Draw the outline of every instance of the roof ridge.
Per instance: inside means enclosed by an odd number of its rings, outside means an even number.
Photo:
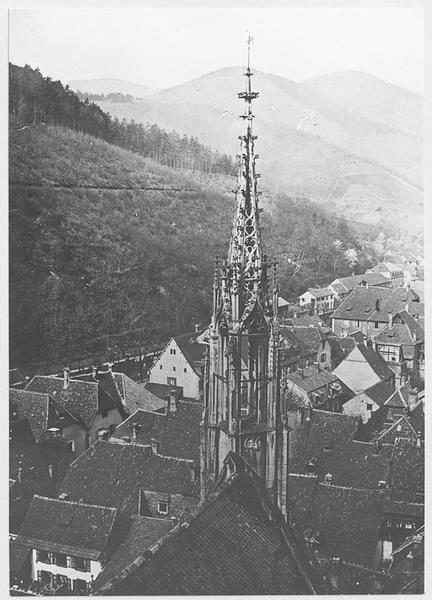
[[[33,498],[38,498],[43,500],[47,500],[62,503],[67,503],[72,505],[81,506],[92,508],[100,508],[106,510],[113,511],[117,514],[117,509],[114,507],[110,507],[101,505],[84,503],[84,502],[75,501],[64,499],[49,497],[42,496],[38,494],[34,494]]]

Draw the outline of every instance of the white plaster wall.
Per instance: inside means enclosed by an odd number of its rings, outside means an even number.
[[[44,571],[49,572],[55,575],[59,574],[68,577],[71,581],[73,586],[74,580],[79,579],[84,580],[89,583],[94,579],[96,578],[102,569],[100,562],[91,560],[90,563],[90,571],[82,571],[67,567],[62,567],[55,564],[47,564],[36,560],[37,552],[34,548],[32,551],[32,577],[34,581],[37,580],[37,571]]]
[[[198,399],[200,395],[199,388],[200,378],[191,367],[175,341],[172,339],[167,346],[159,358],[150,370],[150,382],[162,384],[167,384],[167,378],[172,377],[176,378],[176,385],[183,387],[183,394],[185,397],[196,398]],[[170,349],[175,349],[176,353],[171,355]]]

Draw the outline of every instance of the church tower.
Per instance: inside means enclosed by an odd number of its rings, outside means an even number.
[[[209,337],[209,347],[204,376],[204,406],[201,436],[201,496],[203,500],[210,491],[219,475],[226,455],[232,451],[243,457],[261,477],[274,500],[285,514],[286,490],[287,424],[281,420],[279,396],[278,341],[277,309],[278,305],[278,285],[276,263],[268,264],[261,240],[259,197],[255,147],[256,136],[253,132],[253,120],[252,103],[260,94],[252,89],[252,72],[250,68],[250,51],[251,37],[248,41],[248,64],[245,75],[246,89],[237,96],[244,101],[243,123],[245,128],[240,138],[239,170],[235,195],[236,204],[227,258],[222,261],[216,260],[213,287],[213,306]]]

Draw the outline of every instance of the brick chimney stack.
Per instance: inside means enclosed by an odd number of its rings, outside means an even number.
[[[177,392],[174,388],[170,390],[169,401],[169,412],[171,413],[175,413],[177,409]]]
[[[92,377],[95,381],[97,377],[97,368],[96,366],[92,366]]]

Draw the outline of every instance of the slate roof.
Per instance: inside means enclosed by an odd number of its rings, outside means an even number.
[[[139,429],[136,434],[136,441],[141,444],[148,445],[154,440],[159,443],[158,453],[162,455],[187,459],[199,462],[200,444],[200,425],[202,414],[202,404],[178,401],[176,413],[169,412],[165,414],[158,414],[138,410],[125,421],[118,426],[112,437],[112,442],[116,439],[122,440],[124,436],[133,436],[133,424],[138,424]]]
[[[201,330],[201,331],[183,334],[173,338],[183,354],[196,373],[201,376],[201,366],[203,363],[207,345],[197,342],[197,338],[203,334],[205,330]]]
[[[394,393],[394,388],[384,381],[379,381],[379,382],[368,388],[363,392],[365,394],[375,402],[382,407],[389,400]]]
[[[72,415],[52,399],[48,394],[18,389],[9,389],[9,400],[11,408],[16,415],[16,419],[27,419],[36,441],[41,442],[47,429],[53,427],[62,428],[79,422]]]
[[[317,352],[320,345],[322,341],[324,336],[320,330],[319,326],[293,326],[291,330],[295,335],[298,338],[312,351]]]
[[[423,404],[421,403],[412,410],[408,416],[410,423],[414,430],[420,434],[421,439],[424,439],[425,422],[424,409]]]
[[[335,485],[328,485],[318,481],[316,477],[290,474],[288,484],[288,495],[293,524],[299,531],[306,532],[319,542],[317,549],[320,555],[328,557],[339,557],[344,561],[373,568],[380,527],[382,522],[381,495],[378,490],[365,490],[352,487],[343,487]]]
[[[290,437],[291,452],[288,465],[290,473],[297,474],[308,474],[308,463],[313,458],[316,462],[317,472],[322,480],[326,473],[333,474],[333,484],[368,489],[377,489],[379,480],[387,480],[391,459],[391,450],[384,448],[377,454],[372,443],[356,441],[355,437],[361,420],[359,417],[313,409],[310,423],[301,423],[298,414],[288,413],[288,423],[291,428]]]
[[[79,375],[73,378],[81,381],[98,382],[99,385],[110,398],[114,401],[118,408],[122,411],[126,404],[124,400],[124,385],[119,386],[117,383],[116,376],[120,376],[122,381],[124,374],[122,373],[114,373],[110,370],[104,371],[97,370],[96,377],[93,377],[92,373],[83,375]]]
[[[412,346],[423,341],[424,339],[424,334],[423,330],[417,321],[412,317],[406,313],[405,314],[408,318],[404,318],[405,323],[393,323],[391,327],[388,325],[381,331],[377,335],[375,339],[376,343],[381,344],[401,346],[406,345]]]
[[[122,571],[143,554],[145,550],[168,532],[172,526],[172,522],[167,519],[161,519],[134,515],[129,519],[130,523],[126,536],[115,551],[94,582],[94,591],[107,583],[116,577]]]
[[[327,288],[308,288],[307,292],[304,293],[308,292],[316,298],[321,298],[326,296],[330,296],[334,295],[334,293],[331,289]],[[303,293],[300,297],[304,295]]]
[[[281,326],[280,332],[283,339],[281,346],[281,360],[282,364],[287,365],[296,363],[301,359],[313,357],[314,351],[293,331],[287,327]]]
[[[43,497],[36,495],[33,498],[16,540],[27,547],[75,555],[84,558],[97,560],[106,547],[113,528],[117,512],[114,508],[84,504]]]
[[[191,482],[190,471],[191,461],[164,457],[152,452],[151,447],[138,444],[122,444],[99,440],[72,463],[64,479],[61,490],[74,500],[82,498],[86,503],[97,504],[115,507],[125,514],[130,515],[136,512],[138,504],[138,493],[139,489],[156,491],[171,494],[180,494],[194,498],[199,497],[199,482]]]
[[[10,569],[11,573],[18,575],[25,566],[26,562],[29,561],[31,549],[27,546],[23,545],[15,540],[9,540],[9,559]]]
[[[91,428],[95,417],[98,411],[102,406],[111,409],[115,408],[115,402],[99,387],[98,382],[83,381],[71,378],[67,390],[63,390],[63,378],[48,376],[42,376],[36,375],[25,388],[28,391],[42,392],[50,395],[64,408],[81,422],[87,429]]]
[[[346,297],[333,313],[332,318],[337,319],[367,321],[388,322],[388,316],[389,312],[395,315],[396,313],[404,310],[407,303],[409,304],[413,299],[418,298],[416,293],[406,288],[365,287],[361,286],[354,288],[352,292]],[[377,311],[377,302],[379,307]]]
[[[353,290],[357,286],[362,286],[360,285],[366,283],[372,286],[378,286],[381,284],[388,284],[389,278],[379,273],[371,272],[373,273],[365,273],[357,275],[350,276],[338,278],[334,280],[338,285],[342,285],[345,291],[349,291]],[[333,282],[329,285],[336,285]]]
[[[286,380],[296,385],[307,393],[309,393],[333,382],[340,382],[337,376],[323,369],[317,370],[315,366],[308,366],[303,369],[303,377],[297,372],[287,375]]]
[[[213,494],[182,522],[175,527],[114,580],[96,592],[101,595],[171,595],[294,594],[317,593],[324,591],[324,587],[312,564],[312,560],[290,526],[285,523],[279,511],[274,508],[257,476],[247,469],[242,472],[235,472],[219,485],[219,489]]]
[[[400,438],[399,442],[394,445],[392,457],[391,485],[393,490],[413,494],[417,491],[420,493],[424,491],[424,443],[421,443],[419,447],[411,440],[404,438]]]

